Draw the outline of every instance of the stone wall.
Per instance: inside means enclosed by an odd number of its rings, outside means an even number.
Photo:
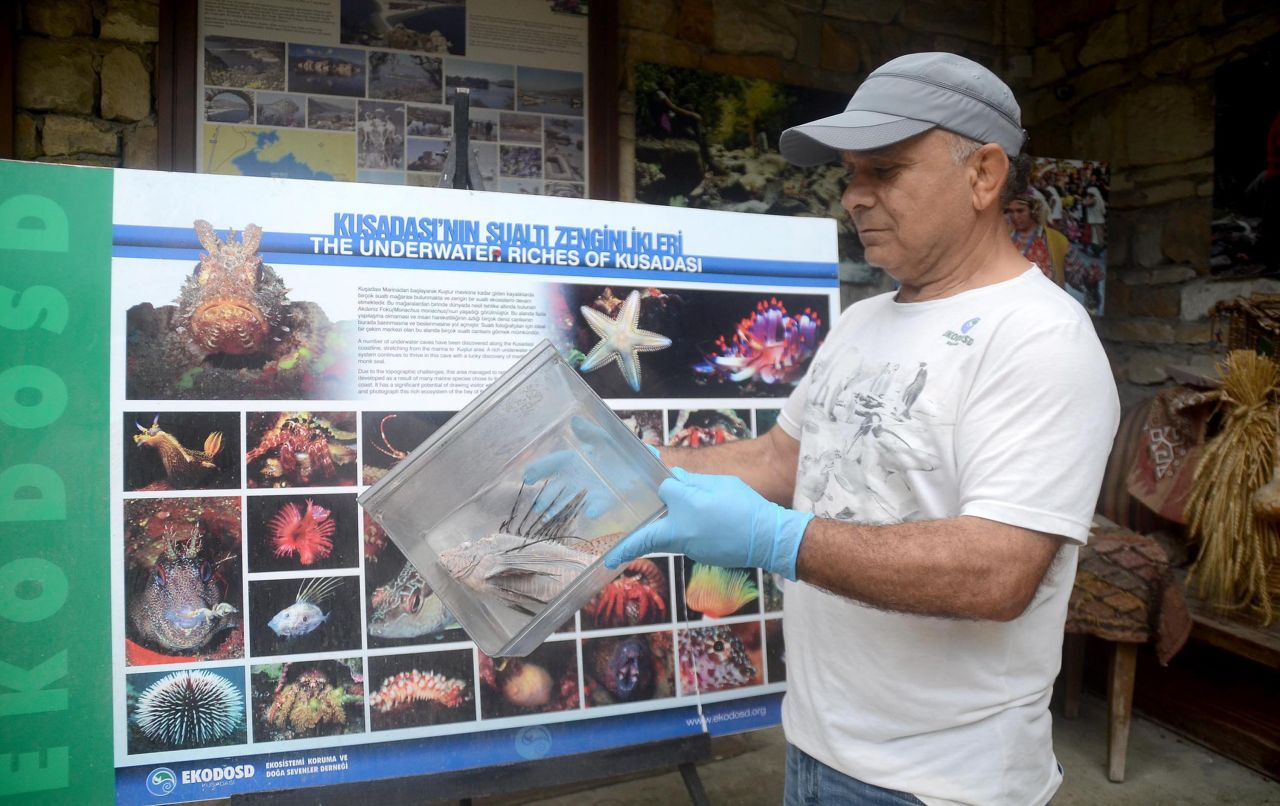
[[[27,0],[21,4],[16,47],[15,156],[20,159],[87,165],[155,168],[157,158],[157,134],[154,95],[154,77],[158,36],[158,0]]]

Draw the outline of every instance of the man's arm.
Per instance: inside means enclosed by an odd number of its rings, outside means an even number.
[[[1026,611],[1062,543],[1063,538],[972,516],[960,516],[946,519],[879,526],[869,526],[817,518],[809,523],[796,562],[797,579],[832,592],[882,609],[946,617],[1009,621]]]
[[[682,468],[691,472],[737,476],[770,501],[789,507],[792,501],[796,482],[800,443],[779,427],[775,426],[761,437],[724,443],[720,445],[697,448],[682,448],[668,447],[660,449],[660,458],[669,466]]]

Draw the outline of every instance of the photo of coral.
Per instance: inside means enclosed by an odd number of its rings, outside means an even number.
[[[684,564],[683,572],[676,577],[677,613],[680,620],[696,621],[704,618],[717,619],[735,616],[759,614],[761,608],[757,568],[738,568],[728,569],[695,562],[686,557],[676,557],[676,561]]]
[[[254,743],[347,734],[364,732],[364,672],[362,659],[353,657],[341,659],[258,665],[251,669],[253,736]]]
[[[124,501],[124,532],[125,660],[128,665],[187,663],[243,657],[244,647],[241,593],[242,565],[240,545],[241,514],[239,497],[207,497],[199,498],[149,498]]]
[[[249,488],[351,486],[356,485],[356,416],[354,412],[320,412],[286,411],[282,412],[248,412],[246,418],[247,442],[248,450],[245,457],[246,483]]]
[[[472,649],[464,649],[402,655],[374,656],[369,659],[368,692],[372,730],[389,730],[473,721],[476,717]]]
[[[374,484],[410,452],[448,421],[456,412],[402,412],[364,411],[361,416],[363,438],[362,451],[362,477],[364,485]]]
[[[140,673],[126,676],[128,753],[135,754],[246,744],[247,740],[246,702],[243,667],[194,669],[171,672]]]
[[[240,417],[238,412],[178,413],[156,412],[126,412],[124,416],[124,490],[129,491],[149,491],[240,488],[240,465],[235,447],[240,441]]]
[[[648,557],[634,560],[623,566],[622,572],[581,609],[583,630],[623,627],[648,624],[669,623],[673,617],[670,603],[670,557]]]
[[[674,654],[672,650],[672,633],[668,631],[655,632],[587,639],[583,640],[584,696],[587,707],[608,705],[672,697],[675,693],[674,668]]]
[[[359,650],[361,646],[359,578],[355,576],[311,576],[288,579],[251,580],[249,587],[250,652],[257,657],[351,650]]]
[[[765,651],[768,683],[778,683],[786,681],[785,644],[784,642],[783,623],[781,619],[769,619],[764,622],[765,640]]]
[[[341,0],[341,41],[345,43],[427,53],[465,55],[466,2],[443,2],[439,0]]]
[[[365,51],[353,48],[339,48],[302,44],[290,44],[288,48],[288,91],[295,92],[362,97],[365,93]]]
[[[750,439],[753,435],[749,424],[751,411],[742,409],[697,409],[668,411],[668,436],[666,445],[695,448],[721,444],[742,439]]]
[[[228,37],[211,37],[204,38],[204,84],[213,86],[271,90],[283,90],[285,86],[285,43]]]
[[[383,534],[383,543],[376,552],[370,552],[366,541],[365,577],[368,644],[370,648],[428,644],[466,640],[466,635],[440,598],[394,544],[387,542]],[[366,523],[381,532],[380,528],[365,514]]]
[[[664,444],[663,435],[663,412],[659,410],[618,410],[614,412],[643,443],[657,447]]]
[[[580,707],[576,645],[572,640],[546,642],[524,658],[492,658],[479,651],[481,715],[487,719],[576,709]]]
[[[356,567],[359,563],[358,520],[355,494],[307,494],[303,495],[251,495],[246,499],[247,555],[249,572],[307,570]]]
[[[339,399],[350,396],[354,386],[353,321],[332,322],[317,303],[292,298],[286,280],[258,254],[264,231],[250,222],[240,234],[235,229],[219,230],[205,220],[194,221],[194,238],[204,250],[196,264],[178,264],[172,268],[184,278],[177,299],[144,301],[129,308],[126,315],[126,395],[132,399]]]
[[[763,680],[761,625],[757,622],[678,630],[680,695],[684,696],[732,689],[761,684]]]
[[[803,376],[828,329],[830,297],[814,294],[768,294],[717,290],[559,284],[548,287],[553,340],[597,394],[607,399],[683,397],[785,398]]]

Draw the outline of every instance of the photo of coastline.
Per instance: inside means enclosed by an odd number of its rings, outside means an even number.
[[[466,3],[441,0],[341,0],[341,41],[345,43],[427,53],[465,55]]]
[[[365,52],[358,49],[296,44],[290,44],[288,50],[289,74],[288,89],[292,92],[298,92],[361,97],[365,95]]]
[[[255,103],[253,94],[244,90],[210,88],[205,90],[205,119],[210,122],[229,123],[252,123],[254,119]]]
[[[306,122],[306,97],[302,95],[277,93],[259,92],[257,96],[256,122],[260,125],[299,128],[304,127]]]
[[[283,90],[285,86],[285,43],[278,42],[228,37],[209,36],[204,39],[204,84],[213,86],[271,90]]]
[[[517,111],[582,116],[584,104],[584,78],[582,73],[559,70],[520,66],[517,70]]]
[[[472,107],[505,110],[514,110],[515,88],[515,68],[511,65],[477,62],[460,59],[449,59],[446,74],[445,103],[451,103],[459,87],[468,88]]]
[[[430,56],[382,51],[371,51],[368,55],[369,72],[368,97],[380,99],[406,101],[421,103],[441,103],[441,59]]]
[[[307,100],[307,127],[314,129],[323,129],[347,131],[354,130],[356,110],[356,103],[354,99],[344,98],[325,98],[310,96]]]

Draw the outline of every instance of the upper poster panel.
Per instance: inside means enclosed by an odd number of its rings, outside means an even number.
[[[267,0],[252,4],[228,0],[202,0],[200,8],[200,42],[196,165],[204,173],[438,186],[453,136],[453,99],[459,88],[469,90],[471,151],[480,177],[472,185],[487,190],[580,198],[587,197],[586,65],[587,25],[585,3],[411,0]]]

